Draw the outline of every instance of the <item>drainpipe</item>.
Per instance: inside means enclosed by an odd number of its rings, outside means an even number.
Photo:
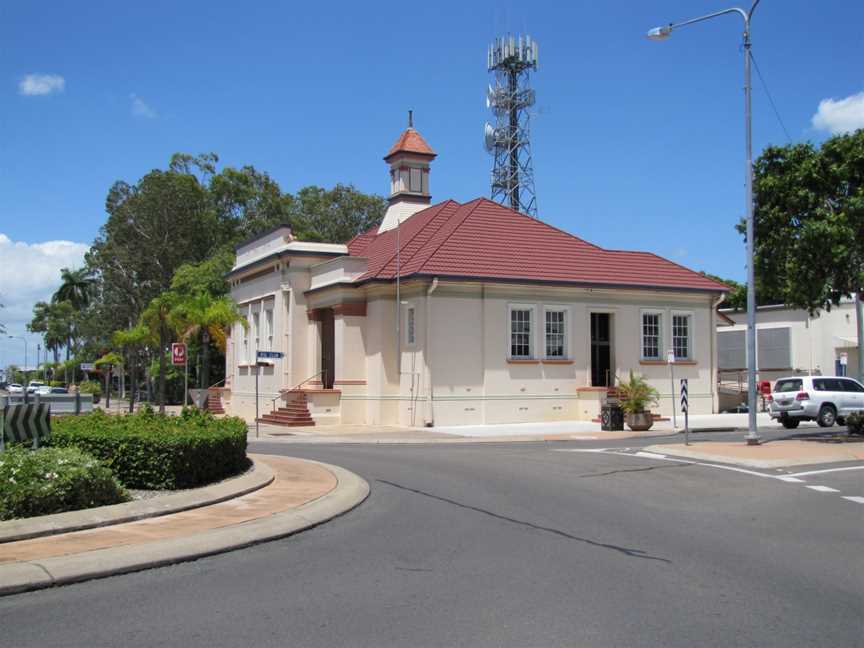
[[[425,305],[426,317],[425,335],[424,362],[426,367],[428,390],[428,417],[425,423],[426,427],[434,427],[434,394],[432,378],[431,361],[431,296],[438,286],[438,278],[434,277],[426,293]]]
[[[712,412],[717,413],[713,410],[719,410],[719,383],[720,377],[719,364],[716,347],[717,329],[717,308],[726,296],[722,293],[715,299],[711,299],[711,321],[712,325],[711,344],[711,351],[712,377],[711,381],[712,397]]]

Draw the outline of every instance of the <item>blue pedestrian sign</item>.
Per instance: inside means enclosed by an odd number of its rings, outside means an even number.
[[[284,357],[284,355],[282,352],[272,351],[257,351],[257,358],[262,359],[280,359]]]

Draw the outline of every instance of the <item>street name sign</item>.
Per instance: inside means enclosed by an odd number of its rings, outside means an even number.
[[[87,372],[91,372],[95,370],[95,365],[92,363],[81,363],[79,366],[81,370],[82,371]]]
[[[280,359],[284,357],[284,355],[282,352],[272,351],[258,351],[256,356],[260,359]]]

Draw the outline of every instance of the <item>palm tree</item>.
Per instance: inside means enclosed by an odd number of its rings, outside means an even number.
[[[228,297],[214,297],[208,293],[202,292],[185,298],[175,306],[172,316],[176,329],[184,341],[194,336],[200,336],[202,355],[202,369],[199,378],[199,388],[205,389],[209,387],[209,350],[212,341],[221,352],[225,352],[226,331],[237,322],[241,322],[246,327],[246,322],[237,309],[236,304]]]
[[[141,315],[141,322],[146,328],[148,332],[148,341],[158,345],[159,361],[158,387],[159,413],[164,413],[165,405],[166,347],[173,338],[175,330],[172,310],[177,306],[178,298],[175,293],[167,291],[152,299]]]
[[[138,357],[141,350],[145,345],[150,334],[149,330],[142,322],[135,326],[124,330],[119,330],[114,333],[112,337],[113,344],[122,350],[126,357],[126,363],[129,370],[131,383],[131,391],[129,401],[129,413],[133,412],[138,383],[137,382],[137,373]]]
[[[106,391],[106,410],[110,410],[111,382],[111,377],[113,368],[122,364],[122,359],[116,352],[108,352],[94,362],[97,367],[106,367],[106,379],[105,383]]]
[[[86,307],[90,302],[96,281],[89,269],[85,268],[80,268],[76,270],[71,270],[68,268],[61,268],[61,284],[52,297],[52,302],[68,301],[77,312]]]

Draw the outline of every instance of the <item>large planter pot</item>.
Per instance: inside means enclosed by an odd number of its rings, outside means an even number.
[[[626,422],[629,428],[633,431],[647,431],[653,426],[653,418],[650,412],[634,412],[626,414]]]

